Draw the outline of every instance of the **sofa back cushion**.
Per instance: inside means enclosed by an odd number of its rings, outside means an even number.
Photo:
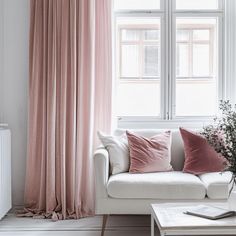
[[[182,138],[180,134],[179,130],[175,129],[167,129],[171,131],[172,135],[171,154],[171,164],[174,170],[179,171],[180,171],[183,169],[184,163],[184,151]],[[130,130],[129,128],[129,130],[134,132],[145,137],[150,138],[155,135],[158,134],[162,133],[166,131],[166,129],[136,129]],[[120,135],[125,134],[126,130],[124,129],[116,129],[114,132],[115,135]]]

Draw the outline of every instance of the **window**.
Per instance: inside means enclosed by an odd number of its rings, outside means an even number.
[[[115,0],[114,3],[114,8],[116,11],[123,10],[153,10],[160,9],[160,0]]]
[[[219,7],[219,3],[221,3],[220,1],[216,0],[176,0],[176,9],[185,10],[217,10]]]
[[[218,48],[217,41],[218,17],[176,17],[176,77],[176,93],[175,102],[176,106],[175,113],[176,116],[208,116],[215,115],[217,111],[217,95],[218,97],[217,88],[218,74],[216,70],[218,67]]]
[[[116,21],[117,31],[117,65],[116,70],[117,68],[118,81],[117,85],[118,107],[118,112],[119,116],[160,116],[160,95],[161,87],[160,89],[161,57],[161,45],[160,18],[158,17],[149,18],[143,17],[118,17]]]
[[[116,111],[120,121],[147,121],[204,119],[217,114],[218,101],[223,98],[223,67],[222,63],[223,49],[223,0],[138,0],[114,0],[115,42],[115,51],[116,99]]]

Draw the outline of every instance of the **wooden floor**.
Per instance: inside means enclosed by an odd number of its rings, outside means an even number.
[[[53,222],[50,220],[46,220],[26,218],[22,218],[16,217],[12,214],[8,214],[0,223],[0,236],[48,236],[46,235],[55,236],[100,236],[102,221],[102,217],[98,216],[79,220],[70,220]],[[109,216],[106,229],[105,236],[150,236],[150,216]]]

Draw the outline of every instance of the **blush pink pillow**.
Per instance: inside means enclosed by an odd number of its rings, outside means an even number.
[[[185,161],[184,165],[183,172],[191,173],[197,175],[210,172],[219,172],[224,171],[227,165],[227,161],[226,160],[221,154],[217,153],[214,149],[203,136],[194,132],[186,130],[187,129],[181,128],[180,127],[180,132],[183,140],[184,146],[185,157]]]
[[[155,135],[149,139],[127,131],[126,132],[128,139],[130,154],[130,167],[129,172],[134,173],[158,172],[163,171],[171,171],[172,167],[170,163],[171,159],[170,157],[171,147],[171,132],[169,131]]]

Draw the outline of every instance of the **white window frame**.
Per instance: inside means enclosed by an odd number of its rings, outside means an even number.
[[[159,117],[131,116],[126,116],[118,117],[117,124],[119,128],[177,128],[182,125],[186,127],[191,127],[196,128],[208,123],[212,120],[212,116],[175,116],[175,99],[176,95],[175,84],[175,69],[175,65],[176,59],[175,55],[176,49],[176,43],[175,39],[176,33],[175,23],[176,17],[218,17],[218,59],[219,57],[218,66],[218,96],[217,101],[226,97],[225,89],[224,68],[224,22],[224,10],[225,0],[219,0],[219,9],[215,10],[175,10],[175,0],[161,0],[160,5],[161,5],[160,10],[146,10],[132,11],[128,10],[116,11],[114,14],[114,36],[116,33],[116,27],[115,23],[117,17],[151,17],[160,18],[161,24],[161,72],[160,76],[161,88],[160,95],[161,93],[160,104],[161,109]],[[117,68],[114,69],[114,79],[116,85],[117,81]],[[114,51],[114,66],[118,58]],[[113,39],[115,45],[117,45],[116,36]]]

